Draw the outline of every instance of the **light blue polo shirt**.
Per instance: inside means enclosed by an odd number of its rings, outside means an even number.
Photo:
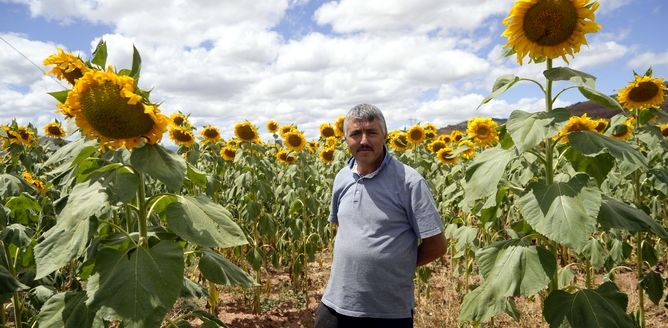
[[[425,180],[417,171],[395,159],[386,151],[384,161],[376,171],[364,177],[357,173],[355,159],[351,158],[347,166],[338,173],[333,184],[333,193],[329,221],[338,224],[338,231],[335,240],[330,279],[321,302],[343,315],[357,317],[390,318],[404,318],[411,317],[415,301],[413,280],[417,259],[418,240],[437,235],[444,230],[442,222],[433,197]]]

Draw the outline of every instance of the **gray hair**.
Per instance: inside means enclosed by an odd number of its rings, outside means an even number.
[[[345,118],[343,126],[344,135],[347,136],[348,123],[350,119],[359,120],[365,122],[372,122],[374,119],[379,118],[383,134],[387,135],[387,128],[385,119],[380,109],[373,105],[365,103],[356,105],[356,106],[350,109]]]

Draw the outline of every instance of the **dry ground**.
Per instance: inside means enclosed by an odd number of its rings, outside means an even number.
[[[263,280],[269,277],[271,285],[271,291],[262,295],[262,312],[258,315],[252,314],[251,305],[253,296],[251,291],[244,291],[239,287],[220,287],[220,301],[217,309],[218,317],[231,328],[288,328],[313,327],[314,321],[313,310],[317,305],[323,293],[327,283],[331,261],[331,253],[326,251],[322,254],[324,259],[322,268],[317,261],[309,264],[309,279],[310,283],[308,303],[304,294],[295,294],[292,290],[288,272],[278,271],[263,272]],[[431,293],[429,300],[425,297],[424,288],[419,299],[419,304],[416,308],[415,328],[471,327],[458,321],[460,294],[456,292],[457,283],[463,283],[463,278],[455,279],[451,277],[448,260],[444,265],[437,264],[430,279]],[[541,315],[541,302],[519,297],[516,302],[521,315],[520,323],[505,314],[495,317],[494,327],[548,327]],[[657,307],[647,297],[645,302],[646,316],[646,327],[651,328],[668,327],[668,309],[663,307],[663,299]],[[616,282],[622,292],[628,294],[629,300],[627,312],[637,311],[638,299],[635,290],[637,282],[634,272],[624,272],[617,275]],[[491,327],[490,323],[480,324],[480,327]],[[194,321],[192,327],[198,327],[198,322]],[[582,280],[574,283],[580,285]],[[664,294],[668,294],[667,287]]]

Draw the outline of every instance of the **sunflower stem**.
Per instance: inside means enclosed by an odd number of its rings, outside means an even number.
[[[22,322],[20,314],[21,314],[22,310],[21,304],[19,296],[18,291],[13,292],[14,315],[15,327],[18,328],[22,328]],[[11,259],[12,259],[10,251],[9,246],[6,242],[2,242],[4,247],[5,255],[7,259],[8,268],[11,275],[13,277],[16,279],[16,272],[15,265],[13,265]]]
[[[640,279],[643,273],[643,265],[644,265],[642,252],[643,236],[643,231],[637,232],[636,241],[637,279]],[[644,289],[639,283],[637,286],[639,302],[638,317],[638,323],[641,328],[645,328],[644,294]],[[641,204],[642,198],[642,193],[641,172],[637,170],[633,173],[634,185],[634,198],[637,205]],[[635,131],[638,131],[640,126],[639,117],[639,110],[634,111],[636,115],[635,124]],[[638,147],[640,148],[641,144],[636,134],[634,134],[634,138]]]
[[[139,245],[145,248],[148,248],[147,232],[148,230],[148,215],[146,206],[145,191],[145,185],[144,176],[142,172],[136,171],[139,179],[139,185],[137,193],[138,217],[138,227],[140,236],[139,241]]]
[[[546,153],[545,158],[546,182],[547,185],[551,185],[554,179],[553,154],[553,140],[550,138],[545,138],[545,149]],[[546,112],[549,113],[552,109],[553,104],[552,97],[552,92],[553,82],[549,79],[547,79],[545,89],[545,98]],[[558,280],[558,270],[555,271],[550,282],[548,292],[550,293],[559,289]],[[558,266],[558,251],[559,247],[556,241],[549,241],[549,247],[554,256]],[[548,58],[546,61],[546,70],[550,70],[553,66],[552,59]]]

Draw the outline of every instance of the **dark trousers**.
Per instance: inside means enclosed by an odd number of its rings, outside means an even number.
[[[342,315],[321,303],[320,303],[315,310],[315,328],[380,328],[413,328],[413,318],[390,319],[382,318],[361,318]]]

